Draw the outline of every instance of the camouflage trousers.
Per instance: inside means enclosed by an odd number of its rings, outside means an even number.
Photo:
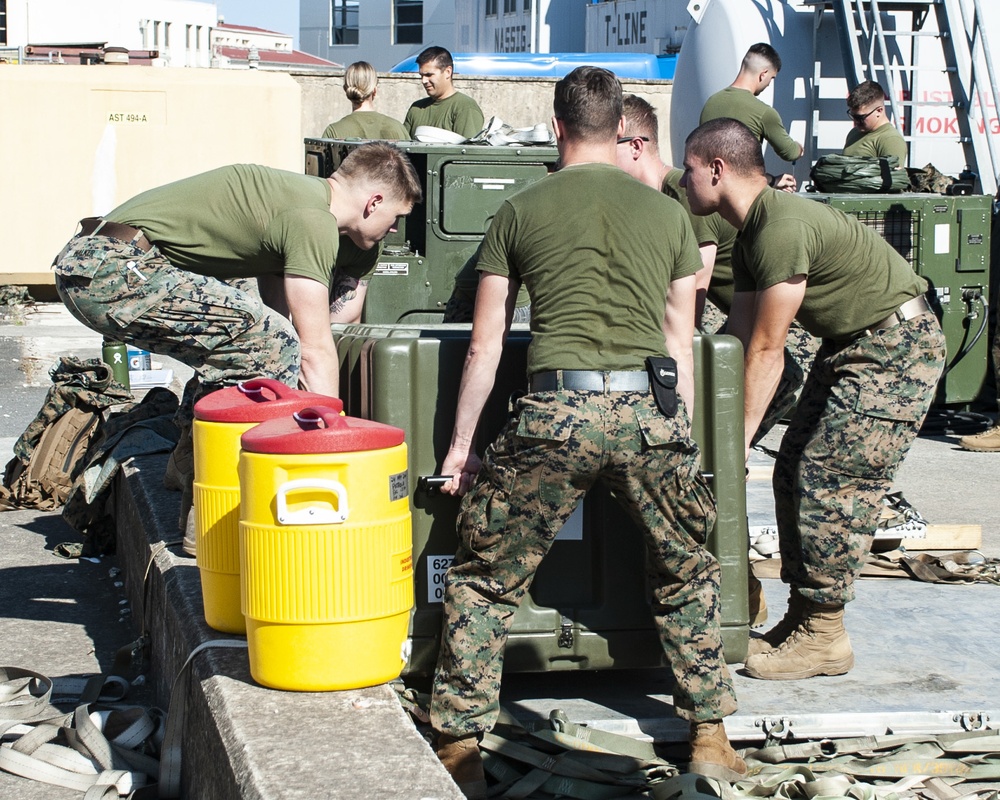
[[[773,398],[752,440],[754,446],[765,437],[767,433],[793,409],[798,401],[807,375],[820,344],[820,340],[810,334],[794,320],[789,328],[784,350],[784,366],[781,378]],[[702,315],[701,330],[706,333],[725,333],[727,317],[720,309],[709,301],[706,301]]]
[[[176,268],[154,247],[145,253],[130,243],[102,236],[75,236],[54,261],[56,290],[69,311],[83,324],[109,338],[130,343],[160,355],[169,356],[191,367],[196,375],[186,388],[176,421],[182,429],[191,424],[194,403],[205,394],[238,381],[258,377],[270,377],[292,386],[297,383],[300,357],[298,336],[289,320],[265,306],[246,280],[229,282]]]
[[[717,719],[736,711],[735,695],[724,659],[720,631],[719,564],[704,545],[716,518],[714,498],[699,472],[700,454],[689,434],[690,423],[683,405],[673,419],[659,414],[650,393],[558,391],[529,394],[515,401],[511,420],[490,448],[471,491],[464,498],[459,517],[459,550],[445,580],[443,636],[432,693],[431,722],[436,730],[458,736],[490,730],[497,719],[504,649],[514,616],[555,537],[588,490],[600,479],[613,491],[645,538],[652,608],[660,638],[675,678],[675,708],[680,717],[702,720]]]
[[[843,604],[854,599],[854,581],[870,548],[882,502],[933,401],[945,360],[945,340],[934,314],[926,312],[913,319],[844,345],[824,339],[782,443],[774,466],[773,483],[782,566],[781,578],[814,602]]]

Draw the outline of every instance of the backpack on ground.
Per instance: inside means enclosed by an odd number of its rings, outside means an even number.
[[[110,367],[98,359],[83,361],[73,357],[63,357],[50,372],[53,382],[38,413],[14,445],[14,456],[6,466],[0,491],[0,504],[7,507],[29,507],[47,511],[62,506],[74,482],[87,463],[87,451],[100,429],[103,419],[103,410],[114,404],[127,402],[132,399],[128,390],[114,380]]]

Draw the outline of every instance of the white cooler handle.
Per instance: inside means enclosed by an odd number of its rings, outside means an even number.
[[[346,487],[338,481],[315,479],[300,479],[287,482],[279,487],[276,498],[278,522],[284,525],[311,525],[338,524],[346,521],[349,513]],[[303,489],[316,489],[327,490],[337,496],[337,509],[309,508],[293,512],[288,511],[286,496],[288,492]]]

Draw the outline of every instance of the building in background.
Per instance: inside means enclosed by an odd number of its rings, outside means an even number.
[[[586,8],[586,39],[585,48],[587,52],[630,52],[651,53],[655,55],[674,54],[679,52],[681,43],[691,21],[686,0],[603,0],[589,3]]]
[[[212,66],[227,68],[294,69],[326,69],[343,66],[311,54],[293,49],[293,35],[253,27],[229,24],[220,19],[217,26],[211,32]]]
[[[585,52],[585,13],[589,0],[455,0],[455,18],[457,50],[470,52],[535,53]]]
[[[359,60],[369,61],[378,71],[387,71],[391,66],[431,45],[442,46],[450,50],[455,49],[455,21],[456,5],[454,0],[336,0],[300,0],[300,47],[306,52],[328,60],[346,64]]]
[[[216,24],[217,15],[215,3],[192,0],[65,0],[4,0],[5,10],[4,40],[0,46],[21,53],[20,58],[29,61],[50,61],[54,63],[85,63],[94,59],[87,53],[96,47],[99,52],[108,47],[155,53],[147,61],[157,66],[184,67],[209,67],[211,59],[211,30]],[[81,44],[89,51],[81,53]]]
[[[169,67],[293,69],[328,69],[339,65],[293,49],[292,33],[280,33],[225,23],[218,18],[216,3],[196,0],[5,0],[0,0],[0,60],[9,63],[35,63],[72,64],[119,63]]]

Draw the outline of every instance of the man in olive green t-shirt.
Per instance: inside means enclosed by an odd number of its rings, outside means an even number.
[[[692,753],[689,770],[732,782],[746,774],[746,766],[729,744],[721,719],[737,708],[730,678],[722,656],[718,609],[719,564],[703,545],[714,516],[714,500],[700,477],[698,448],[689,436],[693,393],[693,327],[694,275],[701,264],[688,220],[676,202],[626,176],[615,164],[616,137],[623,132],[621,84],[610,71],[581,66],[556,83],[553,122],[562,168],[507,199],[497,212],[483,242],[477,268],[481,272],[469,351],[464,366],[450,447],[440,470],[452,478],[441,490],[463,496],[458,552],[445,577],[443,637],[432,690],[431,724],[439,734],[437,754],[470,799],[488,796],[476,740],[497,720],[504,647],[514,614],[557,533],[595,483],[607,485],[640,527],[647,545],[652,610],[675,681],[674,707],[677,715],[690,721]],[[474,448],[477,424],[494,382],[519,285],[527,285],[533,303],[526,394],[514,402],[510,421],[481,461]],[[646,362],[651,356],[665,375],[676,374],[678,402],[672,413],[661,412],[652,396]],[[670,354],[677,366],[655,361]]]
[[[325,179],[254,165],[231,165],[143,192],[100,218],[88,218],[53,263],[58,295],[77,319],[109,339],[126,342],[180,361],[195,369],[176,418],[182,434],[169,463],[165,483],[189,496],[193,474],[190,433],[194,402],[210,391],[254,377],[269,377],[331,397],[339,395],[339,360],[330,327],[331,321],[350,322],[359,320],[368,277],[374,270],[381,240],[421,197],[420,181],[406,155],[391,145],[372,142],[349,153],[333,176]],[[183,510],[181,528],[187,528],[187,510]],[[247,290],[251,278],[259,286]]]
[[[440,47],[428,47],[418,55],[417,62],[422,84],[428,96],[415,102],[410,106],[403,123],[408,135],[412,139],[418,126],[430,126],[452,131],[468,139],[480,132],[484,125],[484,116],[477,103],[470,97],[456,90],[453,83],[453,61],[450,51]]]
[[[767,140],[776,154],[785,161],[794,162],[804,154],[803,145],[794,141],[785,129],[780,114],[758,98],[771,84],[781,70],[781,59],[775,49],[766,43],[756,43],[749,48],[742,61],[738,75],[731,85],[709,97],[701,112],[699,123],[725,117],[737,119],[751,129],[760,142]],[[783,174],[779,176],[766,175],[770,185],[786,191],[795,191],[796,183],[793,175]]]
[[[764,176],[763,160],[753,132],[733,119],[718,119],[702,125],[687,138],[684,181],[692,211],[699,214],[718,212],[740,231],[733,256],[734,296],[728,330],[743,341],[745,356],[745,412],[746,448],[771,399],[781,374],[783,345],[792,319],[823,340],[775,461],[773,481],[783,580],[792,586],[785,619],[761,638],[752,639],[746,664],[747,674],[760,679],[794,679],[846,673],[854,664],[854,655],[843,623],[844,605],[854,598],[854,582],[871,545],[883,499],[932,402],[944,366],[945,338],[926,298],[927,284],[885,240],[858,220],[824,204],[768,189]]]
[[[897,156],[898,160],[898,168],[905,168],[907,164],[907,145],[902,136],[885,114],[885,105],[887,98],[883,89],[878,83],[871,81],[864,81],[850,92],[847,99],[848,115],[853,120],[853,127],[847,136],[843,152],[844,156],[877,157]]]
[[[647,101],[635,95],[625,95],[624,100],[625,135],[619,139],[617,153],[619,166],[631,176],[677,200],[685,210],[694,231],[703,265],[697,274],[695,324],[707,333],[725,333],[726,318],[730,311],[733,294],[733,276],[731,257],[737,236],[737,230],[717,213],[701,216],[691,213],[686,192],[680,183],[683,172],[662,162],[658,146],[658,118],[654,109]],[[753,438],[752,444],[759,442],[795,404],[819,342],[796,324],[790,328],[785,350],[785,363],[780,386]],[[748,576],[750,627],[761,625],[767,620],[767,607],[759,580],[750,572]]]

